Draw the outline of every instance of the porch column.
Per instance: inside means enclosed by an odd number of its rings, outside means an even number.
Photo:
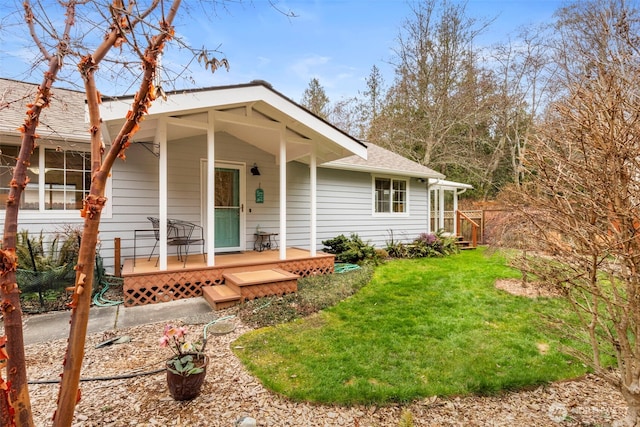
[[[159,246],[159,269],[163,271],[167,270],[167,231],[168,209],[168,179],[167,174],[168,166],[167,128],[167,124],[165,119],[161,117],[158,120],[157,130],[154,139],[154,143],[159,144],[159,235],[160,239]]]
[[[438,191],[439,207],[439,220],[438,229],[443,230],[444,230],[445,224],[445,212],[444,208],[445,204],[444,189],[439,187]]]
[[[207,205],[205,211],[207,212],[206,221],[207,237],[206,235],[207,253],[207,266],[215,266],[215,135],[215,128],[214,124],[215,116],[214,111],[208,111],[207,143],[207,194],[205,196]]]
[[[310,158],[310,246],[310,256],[316,256],[317,225],[317,165],[316,148],[314,144],[311,149]]]
[[[286,173],[287,163],[285,129],[281,129],[280,136],[279,158],[280,162],[279,169],[280,180],[279,193],[280,191],[279,234],[280,239],[279,256],[279,260],[286,260],[287,236],[287,224],[286,211],[287,205],[286,201],[287,197]]]
[[[426,201],[426,231],[428,234],[432,233],[431,226],[431,187],[429,183],[429,180],[427,178],[426,189],[426,196],[427,194]]]
[[[457,224],[456,217],[456,213],[458,209],[458,196],[457,189],[453,188],[453,213],[454,217],[453,224],[453,232],[456,237],[458,235]]]

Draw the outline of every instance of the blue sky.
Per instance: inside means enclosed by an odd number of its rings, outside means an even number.
[[[192,0],[184,0],[190,9],[190,19],[178,21],[176,31],[194,46],[217,47],[230,62],[230,71],[220,70],[213,75],[195,63],[191,68],[197,87],[244,83],[258,78],[270,82],[276,90],[299,102],[311,78],[317,77],[332,102],[354,95],[366,88],[364,82],[374,64],[380,68],[387,84],[393,80],[393,69],[388,63],[392,57],[392,50],[403,22],[411,16],[411,6],[404,0],[303,0],[272,1],[280,9],[293,11],[297,16],[293,18],[286,17],[273,8],[267,0],[258,0],[227,4],[225,8],[219,8],[207,18],[194,5]],[[487,45],[505,39],[521,26],[549,21],[555,11],[561,4],[561,0],[467,0],[468,14],[481,20],[496,18],[478,42]],[[29,76],[26,72],[30,55],[21,50],[20,28],[12,28],[10,33],[0,32],[0,76],[39,82],[40,75]],[[3,0],[0,6],[0,18],[8,14],[15,0]],[[167,53],[165,62],[180,61],[175,48]],[[116,89],[102,89],[102,93],[113,94]],[[183,88],[187,83],[177,83]]]

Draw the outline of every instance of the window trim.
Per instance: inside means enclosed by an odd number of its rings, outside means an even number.
[[[38,182],[38,209],[20,209],[19,219],[30,220],[52,219],[57,220],[71,220],[75,219],[82,220],[80,213],[80,209],[67,209],[63,210],[51,209],[46,209],[44,201],[45,186],[40,186]],[[113,215],[112,204],[108,202],[112,201],[112,174],[109,175],[105,188],[105,196],[108,201],[105,205],[101,217],[104,218],[112,218]],[[41,144],[36,148],[39,154],[38,159],[38,170],[45,170],[45,150],[57,149],[55,145],[45,144]],[[85,149],[69,149],[64,151],[70,151],[90,153],[90,147],[87,143]],[[0,209],[0,219],[4,220],[6,216],[6,209]],[[5,143],[2,145],[17,145],[18,144]]]
[[[372,175],[371,187],[372,201],[372,216],[379,217],[392,217],[396,218],[401,217],[406,217],[410,216],[410,178],[387,175]],[[376,180],[383,179],[389,180],[391,191],[389,203],[390,208],[389,212],[377,212],[376,187]],[[393,212],[393,185],[394,181],[400,181],[405,183],[405,208],[403,212]]]

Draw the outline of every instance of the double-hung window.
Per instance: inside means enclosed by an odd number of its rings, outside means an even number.
[[[27,172],[29,182],[20,200],[20,208],[25,210],[40,211],[72,211],[81,209],[84,197],[89,193],[91,180],[90,161],[90,153],[86,152],[39,147],[32,154]],[[0,209],[4,211],[6,201],[9,193],[13,172],[20,147],[11,145],[0,145]]]
[[[374,177],[374,213],[387,213],[396,214],[408,212],[408,203],[407,180],[401,179],[396,179],[380,177]]]

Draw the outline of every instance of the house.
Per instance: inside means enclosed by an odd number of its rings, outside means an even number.
[[[305,275],[332,271],[334,261],[321,252],[323,240],[352,232],[382,248],[392,231],[395,239],[411,240],[423,232],[433,230],[432,216],[443,218],[444,193],[451,190],[455,202],[458,192],[471,186],[445,181],[443,175],[375,145],[358,141],[274,90],[268,83],[258,81],[247,84],[173,92],[153,104],[126,154],[126,160],[115,164],[105,193],[109,201],[101,220],[100,253],[109,272],[120,271],[136,288],[135,304],[199,294],[201,286],[224,282],[220,265],[239,265],[238,254],[264,251],[272,264]],[[63,225],[80,225],[79,208],[90,187],[89,144],[83,93],[55,88],[52,106],[42,114],[39,144],[29,169],[30,183],[22,199],[19,228],[53,233]],[[0,91],[6,101],[18,100],[0,110],[0,199],[8,194],[12,162],[16,155],[21,136],[15,130],[21,122],[25,103],[32,99],[33,85],[0,78]],[[118,132],[130,107],[131,98],[102,99],[103,137],[107,144]],[[196,225],[199,245],[185,248],[192,255],[175,265],[170,225],[174,218]],[[148,291],[149,275],[161,283],[160,290]],[[148,217],[156,218],[160,225],[154,234]],[[292,255],[292,247],[302,251],[304,256]],[[432,206],[438,206],[437,215],[432,215]],[[294,267],[286,264],[295,258]]]

